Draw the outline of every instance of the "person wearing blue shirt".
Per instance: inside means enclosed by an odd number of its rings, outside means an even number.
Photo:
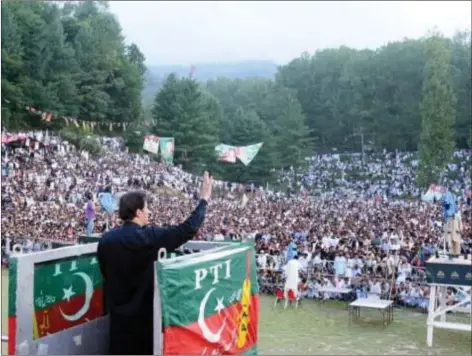
[[[450,253],[455,256],[459,256],[461,251],[461,238],[460,234],[462,229],[462,224],[459,211],[458,211],[454,195],[449,191],[444,194],[442,198],[441,203],[443,209],[444,225],[444,237],[448,244]]]
[[[295,258],[294,257],[297,253],[296,248],[297,250],[297,246],[295,242],[293,241],[291,241],[287,248],[287,255],[286,260],[287,264],[291,259]]]

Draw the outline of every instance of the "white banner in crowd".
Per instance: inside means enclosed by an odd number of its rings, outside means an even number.
[[[443,195],[447,190],[447,189],[439,185],[431,185],[426,193],[422,195],[422,201],[427,202],[433,202],[434,200],[439,201]]]
[[[144,142],[143,149],[149,152],[157,155],[158,154],[159,146],[159,137],[154,135],[146,135],[145,138]]]

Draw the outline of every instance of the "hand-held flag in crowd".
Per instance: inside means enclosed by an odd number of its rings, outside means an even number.
[[[153,135],[146,135],[145,138],[144,142],[143,149],[149,152],[157,155],[158,154],[159,146],[160,137]]]
[[[173,162],[174,150],[174,138],[170,137],[161,137],[160,140],[161,160],[164,162],[168,163],[172,163]]]
[[[234,146],[223,144],[218,144],[215,148],[216,153],[219,160],[231,163],[235,163],[236,161],[236,153],[235,151],[236,147]]]
[[[101,206],[107,213],[111,213],[117,211],[118,209],[119,198],[112,194],[108,192],[98,193],[98,199]]]
[[[426,193],[422,195],[421,200],[427,202],[433,202],[434,200],[439,201],[447,190],[445,187],[438,185],[431,184],[429,188]]]
[[[258,143],[253,145],[243,146],[234,146],[223,144],[218,144],[215,148],[216,153],[219,160],[231,163],[235,163],[237,157],[246,167],[253,160],[258,153],[264,143]]]

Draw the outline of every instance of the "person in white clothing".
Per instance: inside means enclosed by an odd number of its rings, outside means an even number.
[[[295,255],[293,259],[288,262],[285,267],[285,274],[286,278],[284,290],[284,294],[285,298],[288,298],[288,291],[291,289],[298,297],[298,287],[300,280],[299,274],[301,269],[301,266],[298,260],[298,255]]]

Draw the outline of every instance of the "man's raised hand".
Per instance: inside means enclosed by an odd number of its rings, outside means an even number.
[[[203,175],[202,182],[200,190],[200,199],[203,199],[207,201],[210,199],[212,191],[213,179],[207,171],[205,171]]]

